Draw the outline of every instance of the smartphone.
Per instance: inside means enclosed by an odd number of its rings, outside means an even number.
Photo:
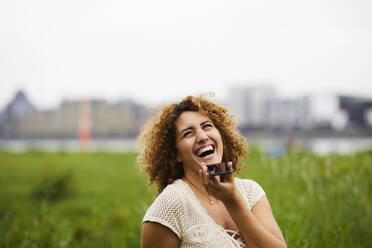
[[[213,164],[207,165],[207,170],[210,176],[212,176],[223,175],[232,173],[232,171],[228,168],[227,164],[223,163],[216,163],[218,164]],[[221,168],[221,166],[225,166],[225,169]]]

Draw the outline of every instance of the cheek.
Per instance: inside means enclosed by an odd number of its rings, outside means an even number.
[[[216,129],[215,132],[214,137],[215,135],[216,140],[219,140],[222,146],[222,141],[223,143],[222,138],[222,137],[219,131]]]
[[[224,151],[223,150],[223,141],[222,137],[218,131],[216,131],[216,136],[215,136],[218,141],[219,139],[219,146],[220,150]]]
[[[182,156],[183,150],[182,144],[178,143],[176,145],[176,151],[179,157],[181,154]]]
[[[182,140],[184,141],[180,142],[176,145],[177,149],[178,152],[181,157],[183,157],[187,154],[190,154],[192,151],[192,145],[189,144],[188,140]]]

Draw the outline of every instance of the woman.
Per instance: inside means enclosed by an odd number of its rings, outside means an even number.
[[[150,120],[140,136],[140,143],[144,148],[140,158],[141,166],[149,176],[149,183],[156,182],[158,189],[158,196],[147,211],[143,219],[141,243],[143,248],[152,247],[224,247],[287,247],[284,238],[274,218],[268,201],[262,188],[252,180],[235,178],[230,174],[219,176],[210,176],[206,166],[220,163],[235,172],[239,172],[243,165],[237,158],[249,156],[244,138],[237,131],[235,121],[226,108],[201,97],[193,97],[189,96],[177,104],[173,104],[163,108],[159,115]]]

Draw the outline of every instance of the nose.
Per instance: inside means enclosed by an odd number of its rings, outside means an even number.
[[[197,133],[197,142],[198,144],[202,144],[206,142],[209,138],[207,134],[202,130],[198,132]]]

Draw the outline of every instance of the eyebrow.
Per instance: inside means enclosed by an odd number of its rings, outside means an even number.
[[[193,127],[189,127],[187,128],[186,128],[182,130],[181,129],[180,135],[183,135],[181,134],[188,130],[193,130]],[[204,126],[203,125],[210,122],[211,124],[211,121],[209,120],[205,120],[207,121],[202,121],[204,122],[200,123],[200,126]]]
[[[202,126],[207,123],[212,121],[209,120],[207,120],[203,122],[200,124]]]

